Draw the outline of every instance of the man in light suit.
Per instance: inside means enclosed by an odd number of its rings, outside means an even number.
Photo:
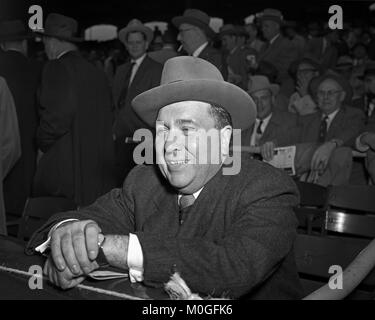
[[[210,17],[204,12],[197,9],[187,9],[182,16],[177,16],[172,19],[172,23],[178,28],[179,32],[177,40],[180,41],[183,48],[188,55],[201,58],[208,61],[217,67],[221,72],[224,78],[227,79],[227,68],[221,53],[210,45],[210,41],[215,37],[215,33],[209,25]]]
[[[132,140],[135,130],[143,128],[149,128],[131,108],[131,102],[134,97],[143,92],[159,85],[162,69],[162,65],[151,59],[146,52],[153,37],[153,33],[151,29],[145,26],[138,19],[134,19],[129,22],[127,26],[119,31],[119,37],[121,41],[125,46],[130,56],[131,60],[118,67],[113,84],[113,94],[116,111],[116,116],[113,131],[116,141],[116,165],[117,169],[118,185],[120,185],[127,174],[135,165],[132,156],[133,151],[137,144]]]
[[[227,163],[233,129],[247,129],[253,124],[256,113],[255,105],[247,93],[235,85],[225,82],[219,70],[209,62],[196,57],[177,57],[168,60],[165,64],[160,86],[147,91],[136,97],[132,104],[135,111],[149,125],[156,125],[156,136],[155,143],[157,166],[138,166],[131,171],[121,189],[114,189],[94,204],[77,212],[68,212],[54,216],[35,234],[28,247],[30,251],[44,241],[52,226],[50,247],[52,252],[45,265],[44,272],[52,282],[63,288],[73,287],[84,280],[88,273],[98,268],[101,257],[112,266],[129,270],[130,280],[150,286],[162,287],[169,279],[172,270],[177,270],[193,292],[208,295],[261,299],[296,299],[301,297],[300,286],[294,259],[293,246],[297,223],[293,208],[298,203],[298,192],[292,180],[282,172],[264,163],[248,158],[241,162],[241,169],[238,173],[225,171],[230,168]],[[36,249],[41,252],[48,241]],[[211,160],[207,160],[207,154],[211,154]],[[207,139],[210,135],[210,145]]]
[[[293,82],[288,73],[289,65],[298,58],[298,53],[292,42],[281,34],[280,28],[284,21],[282,14],[279,10],[273,9],[265,9],[262,16],[260,18],[261,26],[263,34],[267,41],[263,47],[259,55],[258,61],[266,61],[274,65],[278,71],[278,81],[281,85],[281,91],[289,96],[292,92],[293,88]]]

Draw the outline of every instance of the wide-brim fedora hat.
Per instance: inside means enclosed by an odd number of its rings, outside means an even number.
[[[136,19],[132,19],[125,28],[121,29],[119,32],[118,36],[121,42],[126,43],[126,40],[129,33],[134,32],[139,32],[143,33],[146,37],[146,41],[150,44],[153,39],[154,34],[152,30],[152,29],[144,25],[140,20]]]
[[[78,23],[75,19],[56,13],[50,13],[47,17],[44,28],[44,32],[37,31],[36,33],[44,37],[51,37],[71,42],[82,42],[84,39],[76,36],[78,31]]]
[[[268,20],[274,21],[278,23],[282,26],[284,25],[285,21],[282,14],[280,10],[275,9],[271,8],[267,8],[262,12],[258,18],[258,19],[260,22]]]
[[[177,16],[172,19],[172,22],[178,29],[181,24],[186,23],[198,27],[204,31],[208,37],[213,38],[217,35],[216,34],[215,31],[211,28],[209,24],[210,22],[210,17],[204,12],[200,10],[196,9],[186,9],[183,14],[182,16]]]
[[[276,96],[279,92],[280,88],[279,85],[271,83],[267,77],[262,75],[254,75],[249,78],[247,91],[250,95],[258,91],[263,90],[269,90],[272,92],[273,96]]]
[[[338,83],[345,93],[346,93],[344,101],[345,104],[350,104],[352,99],[353,93],[353,91],[349,82],[341,75],[333,71],[329,70],[324,74],[320,76],[313,78],[310,83],[309,87],[310,91],[316,99],[317,95],[317,92],[319,87],[322,82],[328,79],[330,79]]]
[[[26,30],[24,23],[20,20],[10,20],[6,21],[2,21],[0,24],[0,42],[7,41],[17,41],[22,40],[29,39],[33,37],[33,35],[30,31]]]
[[[168,59],[163,68],[160,86],[154,88],[144,92],[135,97],[132,102],[132,107],[141,119],[151,126],[155,126],[155,123],[159,110],[165,106],[175,103],[185,101],[199,101],[219,105],[227,110],[232,117],[233,128],[238,129],[246,129],[251,127],[256,117],[256,108],[253,100],[244,90],[224,80],[220,72],[214,65],[207,61],[199,58],[188,56],[182,56]]]

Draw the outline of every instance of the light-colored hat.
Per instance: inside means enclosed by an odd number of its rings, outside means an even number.
[[[248,84],[248,93],[251,94],[257,91],[264,90],[270,90],[275,97],[278,94],[279,90],[279,85],[270,83],[268,78],[266,76],[260,75],[255,75],[251,77],[250,78]]]
[[[193,25],[202,29],[208,37],[213,38],[214,38],[216,34],[214,30],[210,27],[209,22],[210,24],[210,17],[204,12],[200,10],[196,9],[186,9],[183,15],[172,18],[172,22],[178,29],[181,24],[185,23]]]
[[[133,108],[140,118],[148,124],[153,127],[155,124],[159,110],[165,106],[174,103],[184,101],[200,101],[219,105],[226,109],[231,116],[234,128],[241,129],[246,129],[251,127],[256,117],[256,107],[251,97],[244,91],[240,88],[230,83],[224,81],[221,73],[214,65],[207,61],[199,58],[188,56],[182,56],[168,59],[163,68],[160,86],[154,88],[140,94],[133,99],[132,104]]]
[[[275,9],[271,8],[268,8],[264,10],[260,16],[259,19],[261,22],[267,20],[271,20],[276,22],[283,26],[284,22],[284,19],[282,14],[280,10]]]
[[[141,21],[137,19],[134,19],[129,22],[127,26],[119,31],[119,35],[118,36],[121,42],[126,43],[127,35],[131,32],[140,32],[144,34],[145,34],[147,42],[151,43],[154,34],[153,33],[152,29],[144,25]]]

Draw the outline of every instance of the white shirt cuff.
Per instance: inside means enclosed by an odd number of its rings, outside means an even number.
[[[138,238],[135,234],[129,233],[128,252],[127,261],[129,269],[129,277],[131,282],[142,282],[144,278],[143,277],[144,268],[143,267],[143,254],[141,246]]]
[[[51,228],[48,234],[48,236],[47,240],[37,247],[35,249],[36,252],[44,253],[50,245],[51,235],[58,227],[67,222],[74,221],[78,221],[78,219],[67,219],[58,223]]]
[[[355,144],[358,151],[363,152],[367,152],[369,150],[369,146],[367,146],[363,144],[362,144],[360,140],[364,133],[363,133],[357,137]]]

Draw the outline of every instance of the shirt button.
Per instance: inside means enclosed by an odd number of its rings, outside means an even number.
[[[180,225],[181,225],[185,222],[184,221],[182,218],[180,221]]]

